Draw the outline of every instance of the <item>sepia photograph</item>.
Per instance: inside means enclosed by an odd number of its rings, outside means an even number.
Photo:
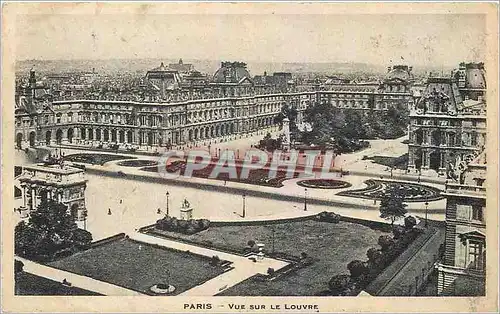
[[[157,312],[196,313],[275,312],[281,313],[427,311],[498,312],[498,3],[178,3],[65,3],[2,3],[2,308],[9,312]]]

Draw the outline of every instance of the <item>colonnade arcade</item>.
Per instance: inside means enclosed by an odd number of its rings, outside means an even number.
[[[141,127],[127,126],[95,126],[89,125],[83,126],[73,125],[69,127],[47,128],[37,130],[39,143],[45,145],[69,144],[86,145],[98,143],[116,144],[121,145],[158,146],[165,146],[183,144],[203,140],[216,139],[222,137],[255,131],[261,129],[270,127],[274,125],[274,116],[267,115],[259,117],[232,119],[225,121],[198,123],[176,128]]]

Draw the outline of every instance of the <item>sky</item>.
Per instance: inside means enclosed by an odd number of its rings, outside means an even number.
[[[16,22],[16,60],[37,59],[110,59],[147,58],[221,60],[236,60],[258,62],[358,62],[387,65],[390,60],[401,60],[414,65],[455,65],[462,61],[479,61],[484,59],[485,47],[485,15],[470,14],[466,15],[329,15],[276,15],[272,14],[222,15],[104,15],[18,15]]]

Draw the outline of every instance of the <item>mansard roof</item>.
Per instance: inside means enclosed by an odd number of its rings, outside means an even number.
[[[457,84],[452,78],[448,77],[429,77],[427,81],[427,85],[425,89],[419,102],[419,107],[425,106],[427,107],[432,104],[441,104],[446,106],[448,112],[455,114],[463,107],[463,101],[460,95]]]

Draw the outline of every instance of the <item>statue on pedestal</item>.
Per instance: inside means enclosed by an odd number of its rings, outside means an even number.
[[[180,213],[180,218],[184,220],[188,220],[192,219],[193,215],[193,208],[191,207],[189,202],[185,199],[184,200],[181,206]]]

